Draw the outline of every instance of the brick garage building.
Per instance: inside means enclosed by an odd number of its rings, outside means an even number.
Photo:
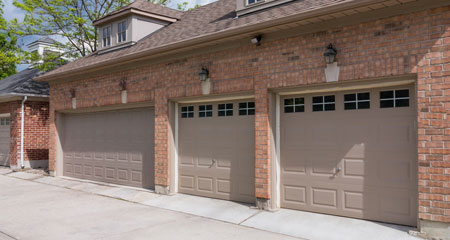
[[[48,84],[33,81],[33,78],[43,74],[37,69],[26,69],[18,73],[0,81],[0,106],[1,156],[0,165],[4,166],[8,166],[13,169],[28,168],[48,168],[48,159],[49,121]],[[23,136],[22,133],[22,119],[25,119],[23,123]],[[22,116],[22,106],[24,111]]]
[[[289,208],[417,226],[428,236],[447,235],[450,222],[449,122],[447,118],[450,108],[450,7],[447,1],[400,0],[378,1],[272,1],[262,4],[244,6],[234,0],[219,1],[185,13],[176,12],[139,1],[96,22],[100,35],[99,52],[62,67],[39,78],[50,83],[50,168],[54,174],[152,188],[161,193],[178,192],[253,203],[262,208]],[[141,29],[151,36],[144,38],[135,37],[140,18],[150,18],[160,25]],[[327,65],[323,55],[330,42],[337,49],[337,60]]]

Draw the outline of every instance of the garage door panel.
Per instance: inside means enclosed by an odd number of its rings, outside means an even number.
[[[213,153],[209,151],[204,151],[199,157],[198,155],[197,162],[197,167],[202,168],[210,168],[214,167],[215,160],[213,158]]]
[[[224,194],[229,195],[231,192],[231,181],[228,179],[222,179],[218,178],[216,182],[217,186],[217,192],[221,194]]]
[[[343,177],[348,177],[353,178],[364,179],[365,173],[366,164],[364,160],[365,159],[343,159]]]
[[[83,174],[86,176],[92,176],[93,172],[93,168],[92,166],[88,166],[84,165]]]
[[[364,210],[364,194],[363,192],[351,191],[344,191],[343,194],[343,209],[349,211],[351,211],[362,214]]]
[[[253,201],[254,199],[254,188],[255,190],[254,182],[253,178],[243,177],[237,177],[236,185],[236,187],[240,197],[241,195],[243,198],[244,199],[249,199],[246,201]]]
[[[281,151],[284,153],[281,157],[283,160],[283,164],[284,168],[280,170],[284,172],[282,173],[297,174],[306,174],[306,165],[307,167],[306,160],[306,156],[297,154],[297,150],[293,149],[285,149]]]
[[[181,190],[186,190],[193,191],[195,187],[195,177],[191,175],[180,175],[179,177],[180,185],[181,186],[179,186]]]
[[[347,144],[343,143],[343,146],[341,151],[343,152],[343,158],[362,159],[364,159],[366,156],[367,148],[367,144],[365,141],[361,141],[361,143],[353,144],[355,143]],[[359,141],[359,138],[358,140],[355,141]]]
[[[180,106],[178,141],[179,143],[179,184],[180,192],[196,195],[237,201],[250,202],[254,201],[254,116],[239,116],[237,109],[238,102],[233,102],[233,116],[218,116],[218,103],[212,103],[190,104]],[[200,118],[198,110],[200,105],[212,105],[213,112],[211,117]],[[194,114],[192,118],[182,118],[181,111],[184,106],[192,106],[194,110]]]
[[[96,166],[94,166],[94,178],[98,178],[102,179],[104,176],[104,167]]]
[[[199,177],[201,176],[197,177],[197,181],[198,191],[200,191],[212,193],[214,190],[214,181],[213,177]]]
[[[328,122],[325,123],[321,121],[317,121],[316,125],[315,127],[310,129],[311,133],[310,143],[314,146],[328,147],[329,146],[335,146],[337,141],[339,140],[337,130],[333,127],[335,126],[330,126],[330,123]]]
[[[71,114],[64,115],[64,138],[63,142],[64,170],[64,174],[68,176],[92,180],[138,187],[153,188],[154,174],[154,163],[153,158],[154,142],[153,138],[154,118],[153,110],[149,109],[134,109],[132,110],[125,110],[93,113]]]
[[[336,163],[338,159],[338,156],[335,156],[333,151],[331,151],[324,149],[320,149],[322,150],[313,151],[309,151],[305,152],[308,158],[307,162],[310,167],[311,165],[309,173],[311,175],[321,175],[330,176],[334,175],[335,171]]]
[[[296,121],[290,121],[292,122],[287,121],[285,124],[293,126],[295,126],[295,128],[289,129],[282,129],[281,137],[281,139],[284,144],[280,147],[285,148],[295,148],[302,145],[306,142],[308,137],[306,129],[297,123],[302,120],[298,120]]]
[[[306,204],[306,186],[296,185],[291,185],[285,184],[283,187],[282,191],[283,201],[294,205],[296,204],[300,204],[302,205]]]
[[[179,164],[182,166],[194,166],[195,161],[192,152],[191,154],[187,154],[183,156],[180,156],[179,159]]]
[[[414,90],[410,88],[410,107],[391,109],[380,109],[377,101],[380,89],[364,90],[371,92],[371,109],[357,110],[344,110],[344,93],[327,93],[327,95],[335,95],[335,111],[313,113],[310,106],[312,95],[290,96],[285,98],[301,97],[305,98],[305,112],[295,113],[284,113],[281,105],[280,123],[281,189],[281,206],[288,208],[402,224],[415,225],[417,213],[417,175],[415,119],[414,99]]]

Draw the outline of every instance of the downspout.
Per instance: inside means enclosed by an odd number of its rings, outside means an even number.
[[[25,118],[24,109],[24,105],[27,100],[27,96],[24,96],[24,98],[22,102],[21,109],[21,137],[20,142],[21,140],[20,161],[21,167],[23,170],[24,166],[24,123],[25,121],[24,116]]]

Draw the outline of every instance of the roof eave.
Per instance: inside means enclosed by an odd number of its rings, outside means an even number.
[[[231,28],[216,32],[198,36],[194,38],[173,43],[156,48],[152,48],[147,50],[123,56],[123,57],[101,62],[83,67],[74,69],[59,73],[53,74],[47,76],[45,74],[34,79],[37,81],[51,81],[62,77],[66,77],[79,74],[80,72],[84,72],[105,66],[110,66],[119,62],[122,64],[126,61],[138,61],[146,56],[153,55],[166,51],[179,49],[185,47],[215,40],[252,31],[257,31],[266,28],[285,24],[332,13],[360,7],[384,1],[386,0],[359,0],[344,3],[299,14],[296,14],[273,20],[271,20],[255,24],[248,25],[241,27]]]

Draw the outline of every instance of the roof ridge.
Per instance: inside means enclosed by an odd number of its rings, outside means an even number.
[[[159,7],[162,7],[167,8],[171,10],[177,11],[182,13],[186,12],[184,11],[173,8],[166,6],[168,5],[156,4],[156,3],[145,0],[136,0],[130,5],[133,5],[138,2],[140,2],[151,5],[155,5]]]
[[[113,17],[114,19],[114,15],[118,14],[125,11],[133,9],[140,11],[149,13],[157,15],[164,16],[172,18],[179,19],[184,15],[185,11],[182,11],[168,7],[164,5],[158,4],[145,0],[136,0],[124,6],[106,14],[93,21],[94,24],[99,21],[106,18]]]

